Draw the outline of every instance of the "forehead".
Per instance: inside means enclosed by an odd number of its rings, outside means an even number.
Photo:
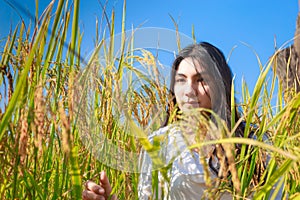
[[[198,74],[203,72],[203,69],[198,61],[194,59],[190,58],[184,58],[180,63],[176,72],[176,74]]]

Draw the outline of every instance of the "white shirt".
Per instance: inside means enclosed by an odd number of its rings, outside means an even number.
[[[167,172],[169,178],[169,182],[165,180],[159,171],[157,180],[152,175],[153,170],[157,170],[159,167],[154,166],[148,153],[143,152],[141,156],[141,171],[138,188],[139,199],[143,200],[150,199],[161,199],[184,200],[186,199],[191,200],[195,199],[200,200],[205,194],[205,190],[207,189],[204,178],[204,170],[203,166],[200,162],[199,154],[188,149],[186,140],[179,129],[174,126],[169,126],[162,128],[152,134],[149,139],[152,143],[158,135],[160,138],[160,148],[156,153],[160,159],[164,163],[164,167],[170,166]],[[221,195],[221,199],[231,199],[233,198],[228,193]],[[158,181],[158,188],[152,190],[152,181]],[[211,179],[217,178],[209,168],[209,172]],[[209,162],[207,158],[205,162]]]

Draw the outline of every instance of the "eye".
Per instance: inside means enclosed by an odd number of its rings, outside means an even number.
[[[204,79],[202,77],[198,77],[200,78],[197,78],[197,82],[204,82]]]
[[[185,79],[183,78],[177,78],[175,81],[178,83],[185,82]]]

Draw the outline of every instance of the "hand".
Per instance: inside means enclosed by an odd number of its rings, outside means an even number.
[[[111,193],[112,189],[108,179],[105,172],[103,170],[100,174],[100,184],[98,185],[95,183],[91,181],[87,181],[85,185],[85,189],[82,194],[82,199],[85,200],[109,200],[107,199],[113,200],[117,200],[117,199],[116,195],[111,195]]]

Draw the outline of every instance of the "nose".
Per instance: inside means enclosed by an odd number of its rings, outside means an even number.
[[[192,82],[188,82],[185,86],[184,91],[184,95],[189,96],[189,97],[192,96],[196,96],[196,89],[193,83]]]

